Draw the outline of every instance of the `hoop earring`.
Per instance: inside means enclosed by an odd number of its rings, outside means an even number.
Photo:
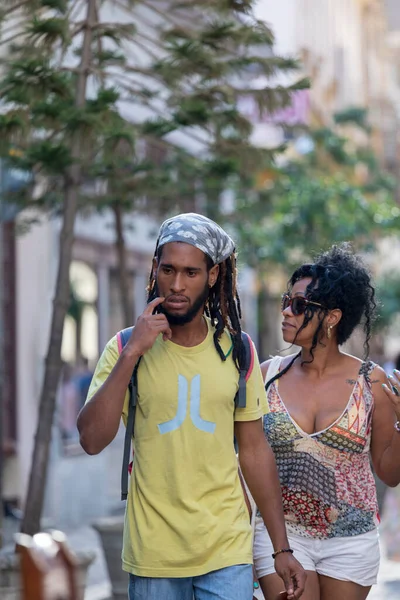
[[[332,335],[332,328],[333,326],[332,325],[327,328],[327,338],[330,339],[331,339]]]

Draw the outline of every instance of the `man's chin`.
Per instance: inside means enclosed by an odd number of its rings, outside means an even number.
[[[188,313],[172,313],[168,311],[164,310],[164,313],[167,318],[168,323],[171,325],[184,325],[187,323],[191,323],[189,322],[193,320],[194,315],[192,315]]]
[[[172,313],[168,311],[168,312],[164,310],[164,313],[170,325],[184,325],[192,321],[195,315],[190,313],[178,314],[180,313]]]

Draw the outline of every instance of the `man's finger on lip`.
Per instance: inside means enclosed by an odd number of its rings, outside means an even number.
[[[144,313],[148,313],[151,314],[155,307],[156,307],[160,304],[165,301],[165,298],[163,297],[158,297],[149,302],[148,304],[144,311]]]

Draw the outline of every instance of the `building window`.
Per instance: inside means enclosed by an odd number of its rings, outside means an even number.
[[[76,420],[78,414],[85,402],[95,365],[98,359],[98,332],[99,328],[97,307],[98,293],[98,282],[96,273],[90,266],[81,261],[73,261],[70,270],[70,302],[64,326],[62,349],[63,368],[61,377],[58,408],[59,422],[61,437],[66,448],[77,448],[79,441]]]

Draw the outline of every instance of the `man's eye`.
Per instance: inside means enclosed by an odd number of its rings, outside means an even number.
[[[194,277],[196,275],[196,271],[188,271],[188,276],[190,277]]]
[[[169,274],[171,273],[171,269],[167,267],[163,267],[163,273],[165,274]]]

